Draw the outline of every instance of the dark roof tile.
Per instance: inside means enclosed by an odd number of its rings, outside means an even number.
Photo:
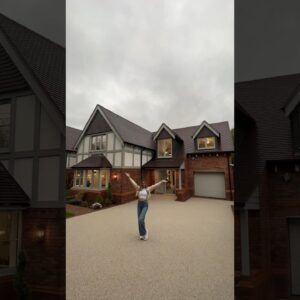
[[[60,112],[64,115],[65,113],[65,49],[62,47],[10,19],[1,14],[0,15],[0,29],[10,42],[32,72],[35,77],[50,97]]]
[[[112,168],[112,166],[106,157],[102,155],[93,155],[95,156],[91,156],[84,160],[71,167],[75,169],[86,168]]]

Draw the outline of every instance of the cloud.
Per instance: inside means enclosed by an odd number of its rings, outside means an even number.
[[[100,104],[149,130],[156,130],[163,121],[174,128],[200,124],[204,119],[211,123],[226,120],[233,126],[233,1],[173,1],[92,1],[68,0],[67,5],[67,125],[82,128],[96,105]]]

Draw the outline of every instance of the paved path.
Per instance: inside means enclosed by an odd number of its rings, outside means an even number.
[[[230,202],[226,201],[192,198],[185,202],[174,201],[168,196],[158,196],[154,195],[150,200],[146,223],[149,230],[149,241],[141,241],[137,238],[136,201],[67,220],[67,300],[87,299],[138,300],[159,299],[185,300],[190,299],[211,300],[234,299],[233,292],[233,244],[233,214]]]

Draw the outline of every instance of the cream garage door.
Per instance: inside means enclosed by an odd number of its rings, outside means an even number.
[[[195,196],[207,197],[218,198],[226,198],[225,187],[225,180],[224,173],[222,172],[196,172],[198,173],[194,173],[194,192]]]
[[[300,219],[296,218],[292,218],[294,219],[290,219],[289,224],[290,246],[290,260],[291,272],[291,276],[292,284],[291,282],[292,295],[300,295],[300,254],[299,256],[300,250]]]

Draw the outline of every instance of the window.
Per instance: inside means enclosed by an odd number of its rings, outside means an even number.
[[[198,149],[214,149],[216,147],[215,142],[215,137],[206,137],[204,138],[198,138],[197,142],[198,146]]]
[[[98,136],[93,136],[91,139],[91,150],[94,151],[105,150],[107,147],[107,136],[105,135],[100,135]]]
[[[159,139],[158,142],[158,157],[172,157],[172,139]]]
[[[10,102],[5,100],[0,103],[0,149],[5,150],[7,150],[9,147],[10,135],[10,123],[11,107]]]
[[[294,144],[295,151],[299,152],[300,148],[300,106],[299,109],[294,112],[292,116],[292,130],[293,134]]]
[[[106,189],[108,186],[110,176],[110,171],[106,169],[89,169],[87,170],[76,170],[75,175],[74,186],[86,188],[91,189],[98,189],[96,190]]]
[[[10,269],[15,268],[17,259],[18,234],[18,223],[19,213],[15,212],[1,211],[0,214],[0,274],[6,274],[6,271]]]

